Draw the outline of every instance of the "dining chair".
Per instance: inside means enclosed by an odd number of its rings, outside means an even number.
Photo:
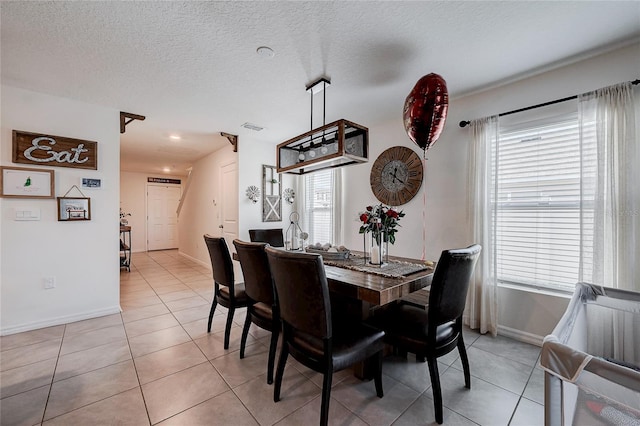
[[[415,353],[417,359],[426,358],[432,385],[436,422],[442,425],[443,413],[441,389],[437,362],[437,358],[447,354],[457,347],[459,352],[463,368],[466,388],[470,389],[470,370],[462,332],[462,315],[471,278],[481,250],[481,245],[473,245],[463,249],[452,249],[443,251],[437,264],[430,289],[428,307],[419,307],[404,303],[400,303],[372,317],[369,323],[385,331],[385,342],[404,352]]]
[[[283,228],[274,228],[272,229],[250,229],[249,232],[251,242],[264,242],[268,243],[273,247],[284,247]]]
[[[218,303],[228,309],[224,341],[224,349],[228,349],[231,330],[235,309],[247,306],[248,300],[243,283],[234,283],[235,280],[232,260],[225,239],[204,235],[204,239],[209,252],[213,272],[214,286],[214,292],[213,299],[209,315],[207,332],[211,332],[212,321],[215,310]]]
[[[320,425],[327,425],[333,372],[341,370],[359,362],[368,360],[375,361],[374,379],[377,396],[383,398],[382,379],[382,361],[384,333],[359,321],[333,326],[328,285],[322,257],[317,254],[290,252],[268,247],[266,249],[276,292],[283,329],[283,340],[275,378],[274,401],[278,403],[286,363],[289,353],[300,363],[315,371],[323,374]]]
[[[244,277],[245,290],[248,298],[247,311],[242,334],[240,350],[240,358],[243,359],[249,330],[251,322],[261,328],[271,332],[271,336],[268,360],[267,383],[272,385],[276,350],[281,325],[267,255],[264,249],[269,243],[247,242],[236,239],[232,242],[236,249]]]

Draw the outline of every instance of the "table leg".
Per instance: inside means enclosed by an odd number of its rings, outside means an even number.
[[[332,319],[334,328],[340,326],[340,324],[346,324],[364,321],[370,316],[371,304],[360,300],[346,297],[331,293],[332,313]],[[369,380],[373,379],[376,366],[375,362],[367,361],[354,364],[353,368],[355,376],[362,380]]]

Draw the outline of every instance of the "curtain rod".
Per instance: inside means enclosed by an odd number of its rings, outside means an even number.
[[[577,99],[578,95],[567,97],[535,105],[506,112],[498,114],[499,117],[521,112],[542,107],[559,103],[574,99]],[[470,121],[463,121],[465,120],[459,122],[459,127],[463,128],[470,124]],[[640,84],[640,79],[635,79],[637,80],[631,81],[631,84],[636,85]]]

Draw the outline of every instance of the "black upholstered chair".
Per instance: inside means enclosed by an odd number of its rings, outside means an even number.
[[[341,370],[361,361],[371,358],[377,362],[374,376],[377,397],[383,397],[382,380],[382,356],[384,333],[359,322],[337,325],[333,328],[328,286],[321,255],[302,253],[294,253],[267,247],[266,250],[275,287],[283,326],[283,341],[275,379],[274,394],[274,401],[279,402],[285,365],[289,354],[305,366],[323,374],[323,382],[320,425],[327,425],[333,372]]]
[[[263,242],[268,243],[273,247],[284,247],[283,228],[276,228],[274,229],[250,229],[249,232],[251,242]]]
[[[247,337],[251,323],[271,332],[271,337],[268,360],[267,384],[273,383],[273,377],[276,348],[281,326],[267,255],[265,251],[267,243],[245,242],[237,239],[233,241],[243,272],[245,289],[248,299],[247,313],[243,329],[240,350],[240,359],[244,358]]]
[[[218,238],[204,235],[204,239],[208,249],[213,270],[214,288],[214,294],[209,316],[207,332],[210,332],[213,317],[217,304],[219,303],[228,309],[224,341],[224,349],[228,349],[230,336],[234,313],[236,308],[247,306],[248,300],[243,283],[235,283],[232,260],[226,243],[224,238]]]
[[[429,301],[427,309],[406,304],[399,304],[373,317],[370,323],[385,331],[385,341],[401,351],[415,353],[418,359],[427,359],[432,385],[436,422],[441,425],[443,421],[442,399],[437,360],[457,347],[459,352],[464,371],[465,387],[470,389],[470,370],[462,333],[462,316],[471,277],[482,246],[473,245],[467,248],[447,250],[443,251],[435,270],[433,280],[430,288]]]

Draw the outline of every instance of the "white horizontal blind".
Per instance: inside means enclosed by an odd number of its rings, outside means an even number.
[[[313,244],[318,242],[323,244],[327,243],[331,243],[333,224],[332,211],[333,189],[333,175],[332,170],[324,170],[305,175],[305,193],[306,197],[305,204],[306,209],[305,214],[306,223],[308,227],[309,238],[308,243]]]
[[[595,168],[595,143],[582,154],[582,167],[578,119],[577,114],[570,114],[536,123],[531,123],[514,128],[500,130],[498,146],[492,151],[498,156],[497,163],[493,157],[494,170],[497,174],[497,200],[491,200],[497,210],[496,219],[497,274],[500,281],[515,284],[572,291],[577,280],[580,256],[580,222],[593,226],[593,203],[581,201],[581,167]],[[596,137],[594,128],[590,137]]]

